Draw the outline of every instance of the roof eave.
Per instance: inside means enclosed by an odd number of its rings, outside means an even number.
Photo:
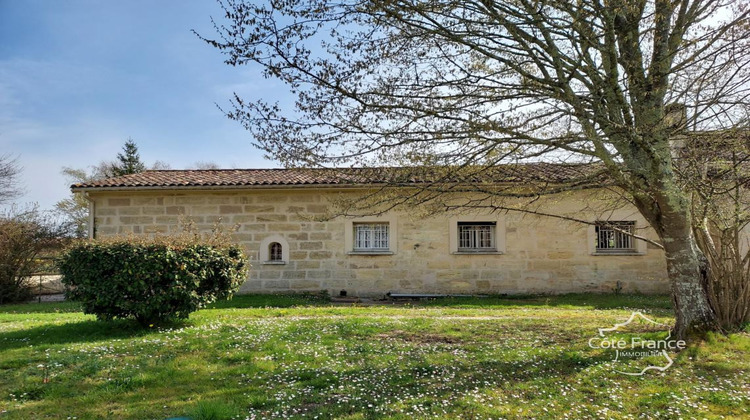
[[[161,191],[176,190],[185,191],[208,190],[246,190],[293,189],[305,188],[314,189],[318,188],[327,189],[335,188],[340,189],[355,188],[359,189],[385,186],[385,184],[376,184],[372,183],[362,184],[272,184],[248,185],[180,185],[158,186],[87,186],[81,187],[71,186],[71,192],[126,191]]]

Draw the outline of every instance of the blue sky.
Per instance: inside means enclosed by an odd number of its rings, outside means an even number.
[[[115,158],[128,136],[137,143],[143,161],[150,164],[157,160],[164,161],[176,169],[189,167],[198,161],[212,161],[224,167],[277,167],[276,163],[265,159],[251,144],[251,137],[238,123],[228,120],[215,105],[227,106],[233,91],[248,99],[262,97],[268,100],[285,96],[284,86],[262,78],[257,68],[243,67],[234,68],[225,64],[220,53],[197,38],[190,29],[212,37],[211,15],[219,20],[223,15],[218,3],[211,0],[22,0],[0,0],[0,154],[17,156],[23,169],[22,180],[26,193],[17,203],[37,202],[41,208],[50,208],[69,193],[67,180],[59,173],[63,166],[81,168]]]

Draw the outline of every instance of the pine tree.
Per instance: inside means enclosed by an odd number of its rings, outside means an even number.
[[[146,170],[145,164],[140,159],[137,146],[133,140],[129,138],[123,147],[123,153],[118,153],[117,158],[118,162],[113,166],[112,171],[114,176],[120,176],[142,172]]]

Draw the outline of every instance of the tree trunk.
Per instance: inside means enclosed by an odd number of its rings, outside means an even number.
[[[689,218],[678,212],[664,217],[663,222],[662,239],[666,256],[667,268],[671,289],[676,321],[673,334],[675,339],[685,339],[691,335],[717,329],[716,318],[707,298],[708,261],[698,247],[689,222]]]

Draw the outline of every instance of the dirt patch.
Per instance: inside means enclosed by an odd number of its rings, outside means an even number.
[[[403,341],[427,344],[458,344],[464,342],[460,338],[443,334],[421,333],[415,333],[398,330],[393,331],[376,335],[377,338],[386,339],[395,339]]]

